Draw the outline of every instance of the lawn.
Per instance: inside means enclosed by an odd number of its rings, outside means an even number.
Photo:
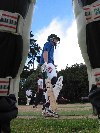
[[[11,125],[12,133],[99,133],[99,129],[98,120],[96,119],[71,119],[67,120],[69,119],[64,120],[54,119],[38,119],[40,118],[34,119],[21,119],[20,118],[13,120],[11,123]]]
[[[11,121],[11,128],[12,132],[10,133],[100,133],[99,124],[97,117],[98,116],[92,117],[92,112],[91,106],[86,104],[81,104],[80,106],[76,104],[72,105],[60,105],[58,106],[58,110],[60,117],[58,118],[45,118],[41,115],[41,111],[39,111],[39,109],[32,110],[34,109],[30,106],[28,107],[24,106],[19,108],[19,111],[18,118],[15,119]],[[89,117],[90,115],[91,117]]]

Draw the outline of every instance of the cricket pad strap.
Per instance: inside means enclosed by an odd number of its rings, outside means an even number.
[[[24,20],[22,16],[18,13],[13,13],[8,11],[0,10],[0,31],[5,32],[13,33],[14,34],[18,35],[22,35],[23,29]]]
[[[12,79],[8,78],[0,78],[0,123],[7,122],[8,120],[8,122],[12,120],[13,118],[17,117],[18,111],[17,107],[16,106],[16,101],[17,103],[16,98],[14,94],[10,94],[10,88],[11,90],[10,84],[10,80]]]
[[[8,96],[9,95],[10,87],[10,78],[0,78],[0,96]]]
[[[0,123],[3,122],[11,121],[13,119],[17,117],[18,112],[18,108],[16,106],[16,98],[14,94],[10,94],[9,96],[1,96],[0,99]]]

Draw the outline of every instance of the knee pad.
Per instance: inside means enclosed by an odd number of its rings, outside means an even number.
[[[51,84],[53,85],[56,84],[57,80],[57,77],[53,77],[51,80]]]
[[[10,121],[15,118],[17,117],[18,112],[18,108],[16,106],[16,101],[17,103],[16,98],[14,94],[10,94],[9,96],[1,96],[0,99],[0,122],[5,122]]]
[[[100,88],[96,88],[95,86],[95,90],[93,87],[91,90],[89,94],[89,99],[92,105],[96,108],[98,116],[99,114],[100,116]]]

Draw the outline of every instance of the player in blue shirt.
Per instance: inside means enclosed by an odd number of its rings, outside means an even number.
[[[56,83],[57,79],[57,75],[56,70],[54,64],[54,48],[56,48],[56,46],[59,42],[60,44],[60,39],[57,35],[53,34],[49,35],[51,36],[48,36],[47,42],[45,43],[43,49],[40,60],[40,65],[44,67],[45,65],[46,69],[47,75],[51,80],[51,83],[54,85]]]
[[[56,36],[58,35],[52,34],[49,36],[48,37],[46,44],[45,42],[43,49],[41,57],[40,62],[41,65],[46,62],[49,63],[55,64],[54,63],[54,47],[56,47],[57,43],[61,42],[60,41],[60,38],[58,37]]]
[[[58,81],[57,78],[57,74],[54,63],[54,48],[56,48],[56,45],[60,42],[60,38],[56,35],[54,34],[50,34],[52,35],[48,36],[47,42],[45,43],[43,49],[40,60],[40,63],[43,74],[44,79],[45,79],[45,71],[47,75],[47,76],[51,81],[52,86],[53,84],[53,91],[55,98],[56,101],[57,99],[57,98],[61,89],[62,89],[62,80],[63,80],[62,76],[58,78]],[[45,109],[44,111],[45,115],[47,113],[49,115],[54,116],[56,115],[57,117],[57,113],[53,111],[51,111],[50,107],[50,103],[47,102],[44,107],[43,109]],[[42,81],[44,81],[44,86],[45,84],[45,80]],[[45,85],[44,88],[46,88]],[[46,101],[48,101],[47,98]],[[55,110],[54,108],[53,110]]]

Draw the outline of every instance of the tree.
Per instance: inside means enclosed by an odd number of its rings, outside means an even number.
[[[36,70],[35,70],[29,75],[24,84],[23,87],[24,90],[28,88],[30,88],[35,91],[37,90],[37,79],[38,75],[40,75],[41,74],[42,76],[41,69],[39,65]]]
[[[64,69],[60,71],[58,71],[58,77],[61,76],[63,76],[63,87],[59,95],[59,99],[62,95],[65,98],[69,99],[72,102],[79,102],[81,101],[81,97],[87,97],[89,93],[88,78],[87,70],[86,65],[82,64],[75,64],[70,67],[66,66],[66,69]],[[33,69],[29,71],[27,70],[25,71],[24,69],[24,74],[21,76],[26,78],[25,79],[24,81],[22,77],[22,79],[21,83],[22,87],[20,90],[20,92],[24,94],[24,93],[27,88],[31,88],[32,90],[36,91],[37,87],[37,78],[38,74],[42,74],[41,71],[40,66],[38,66],[36,70],[33,70]]]
[[[28,61],[27,66],[30,67],[31,66],[34,71],[34,61],[37,61],[39,64],[40,60],[40,57],[41,47],[35,42],[38,41],[33,38],[35,36],[32,34],[32,30],[30,33],[30,50],[28,54]]]
[[[62,70],[58,72],[58,77],[61,76],[63,76],[63,87],[59,95],[59,99],[61,95],[62,96],[68,99],[72,102],[79,102],[81,101],[81,97],[85,97],[88,96],[89,91],[88,80],[87,70],[86,65],[82,64],[75,64],[70,67],[67,66],[65,70]],[[25,88],[29,88],[29,87],[33,89],[34,90],[38,89],[37,88],[37,75],[40,74],[41,74],[40,66],[38,66],[38,68],[29,76],[28,77],[23,87]]]
[[[70,67],[67,66],[65,70],[62,70],[58,72],[58,76],[61,76],[62,74],[63,78],[63,88],[61,92],[59,93],[65,97],[65,98],[70,99],[71,102],[77,102],[81,101],[81,97],[85,97],[88,96],[89,91],[88,80],[87,70],[86,65],[82,64],[75,64]]]
[[[25,91],[29,86],[30,88],[30,82],[28,82],[28,78],[30,81],[32,79],[29,78],[32,73],[35,74],[34,65],[34,61],[37,61],[39,64],[40,60],[39,62],[40,58],[40,55],[41,47],[35,42],[38,41],[33,38],[35,36],[32,34],[32,30],[30,33],[30,48],[27,59],[27,64],[25,64],[22,72],[20,76],[19,93],[20,91],[19,96],[20,97],[25,96]]]

